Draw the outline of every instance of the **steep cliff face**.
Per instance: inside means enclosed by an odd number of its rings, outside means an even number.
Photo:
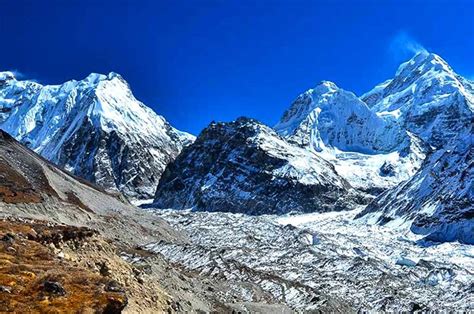
[[[195,137],[176,130],[162,117],[157,115],[134,97],[127,82],[118,74],[112,72],[108,75],[92,74],[82,81],[70,81],[61,85],[44,86],[32,81],[18,81],[9,71],[0,74],[0,127],[25,145],[62,168],[110,190],[123,192],[130,199],[152,198],[161,174],[168,162],[174,159],[184,146],[192,142]]]
[[[198,210],[238,212],[254,214],[325,211],[351,208],[360,198],[347,181],[338,175],[330,163],[311,152],[288,143],[270,128],[254,120],[246,118],[240,118],[234,122],[226,123],[214,123],[204,130],[192,145],[184,149],[178,158],[168,166],[162,177],[156,193],[154,206],[164,208],[174,208],[178,209],[193,208]]]

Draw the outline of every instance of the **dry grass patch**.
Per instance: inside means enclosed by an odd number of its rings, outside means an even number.
[[[76,241],[78,245],[96,233],[92,229],[53,225],[43,222],[27,222],[3,220],[0,224],[0,309],[5,312],[26,313],[36,312],[44,313],[118,313],[127,305],[127,297],[123,289],[113,280],[92,272],[85,268],[76,266],[71,262],[56,256],[53,252],[53,246],[65,241]]]

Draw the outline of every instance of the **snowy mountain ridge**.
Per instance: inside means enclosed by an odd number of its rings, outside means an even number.
[[[431,146],[439,148],[444,146],[461,133],[466,137],[469,133],[474,111],[474,89],[472,83],[454,72],[452,68],[438,55],[426,52],[422,52],[400,66],[394,78],[379,85],[371,91],[361,96],[362,100],[375,112],[380,116],[394,119],[404,128],[418,136]]]
[[[329,147],[335,147],[345,151],[352,151],[369,154],[373,154],[381,152],[389,152],[395,150],[403,141],[404,132],[395,125],[390,124],[372,112],[365,103],[360,100],[352,93],[339,88],[333,82],[323,81],[314,88],[307,91],[299,96],[285,113],[280,121],[274,128],[277,132],[286,137],[291,141],[303,146],[308,146],[317,151],[321,151]]]
[[[440,57],[433,53],[421,52],[400,66],[394,77],[378,85],[374,89],[358,98],[354,94],[340,89],[333,83],[325,81],[300,95],[285,113],[275,129],[289,141],[313,151],[334,164],[336,171],[353,186],[378,196],[358,217],[364,217],[366,222],[394,225],[407,224],[413,232],[427,235],[427,239],[438,241],[460,241],[472,243],[474,205],[472,162],[474,146],[474,91],[473,84],[459,75]]]
[[[421,53],[400,66],[394,78],[361,97],[381,116],[395,116],[400,125],[416,134],[434,150],[425,160],[420,170],[408,180],[378,196],[358,217],[367,222],[394,225],[410,222],[410,230],[416,233],[426,235],[426,239],[440,242],[457,240],[466,243],[474,244],[474,174],[473,170],[474,134],[474,90],[471,82],[456,74],[448,64],[436,54]]]
[[[385,189],[392,187],[413,175],[419,167],[426,154],[426,148],[416,136],[402,128],[396,121],[379,116],[354,94],[337,87],[333,82],[323,81],[313,89],[307,91],[299,96],[284,114],[280,121],[274,128],[277,132],[291,142],[316,152],[335,165],[337,171],[356,188],[376,194]]]
[[[54,163],[77,175],[96,183],[110,190],[119,190],[131,198],[149,198],[153,195],[161,173],[168,162],[176,156],[182,148],[194,140],[193,136],[175,129],[164,119],[134,97],[128,84],[119,74],[112,72],[107,75],[92,73],[83,80],[78,81],[72,80],[60,85],[44,85],[31,81],[17,81],[12,72],[1,72],[0,77],[0,127],[33,150]]]

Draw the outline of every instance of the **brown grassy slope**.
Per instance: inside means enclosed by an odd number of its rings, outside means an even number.
[[[96,233],[90,229],[67,226],[50,225],[44,222],[25,222],[0,220],[0,310],[4,312],[25,313],[100,313],[104,312],[117,313],[127,305],[127,294],[112,279],[100,275],[82,267],[78,267],[64,258],[60,258],[53,254],[52,247],[68,242],[73,242],[78,246]]]

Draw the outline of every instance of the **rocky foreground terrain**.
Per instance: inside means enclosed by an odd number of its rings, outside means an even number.
[[[139,313],[209,311],[231,311],[232,307],[221,303],[215,297],[216,283],[195,272],[189,272],[165,260],[161,255],[148,252],[142,248],[147,244],[159,242],[176,244],[190,242],[187,235],[174,229],[163,219],[132,206],[119,195],[112,195],[58,168],[19,143],[6,133],[0,131],[0,305],[2,309],[18,313],[33,312],[86,312],[92,310],[107,313]]]
[[[89,264],[96,262],[95,266],[101,269],[101,274],[93,271],[88,267],[82,267],[77,249],[82,250],[88,246],[94,246],[100,242],[95,231],[82,227],[76,227],[52,224],[44,221],[37,221],[21,219],[2,219],[0,223],[0,254],[1,258],[0,279],[0,309],[7,312],[46,312],[52,308],[57,312],[97,311],[102,312],[117,313],[123,310],[128,304],[128,299],[123,286],[106,274],[112,270],[104,262],[105,255],[101,260],[88,259]],[[103,241],[99,245],[107,247],[108,244]]]

